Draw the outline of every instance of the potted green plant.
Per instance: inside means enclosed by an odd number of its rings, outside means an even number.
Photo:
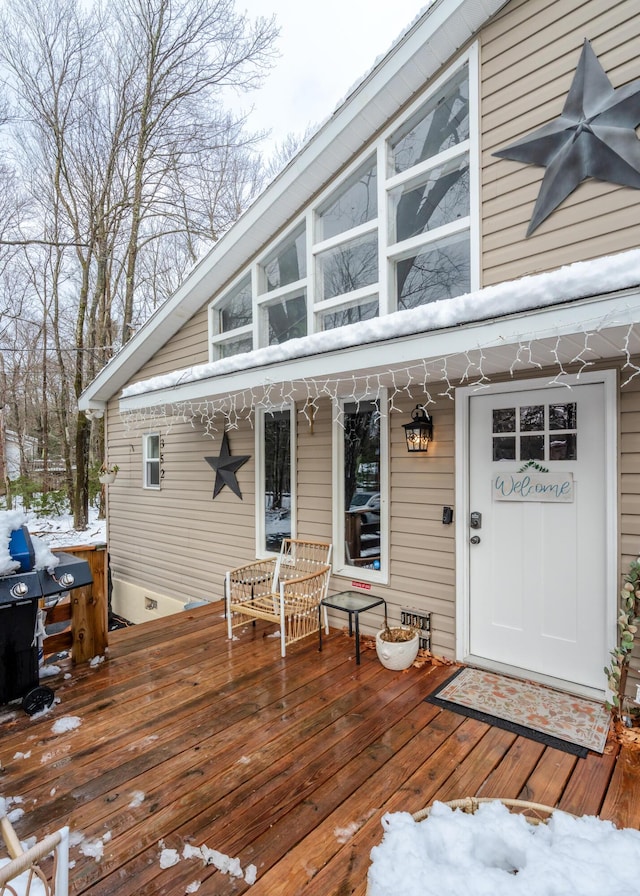
[[[401,627],[391,627],[386,626],[376,634],[376,650],[379,660],[385,668],[396,671],[406,669],[415,661],[419,647],[419,633],[417,629]]]
[[[104,461],[101,466],[99,471],[98,478],[101,484],[111,484],[115,481],[119,468],[120,467],[116,464],[111,465]]]

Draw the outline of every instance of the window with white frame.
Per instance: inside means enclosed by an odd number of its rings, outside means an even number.
[[[260,267],[258,300],[260,325],[259,342],[260,346],[277,344],[307,335],[306,242],[306,231],[302,226],[271,253]]]
[[[210,307],[211,357],[214,360],[253,350],[253,307],[251,275],[247,274],[241,280]]]
[[[389,177],[387,184],[389,200],[389,258],[392,265],[396,309],[402,310],[462,294],[471,288],[470,227],[470,119],[468,64],[465,64],[431,94],[428,100],[393,133],[387,142]]]
[[[314,247],[315,271],[315,304],[317,329],[325,330],[378,316],[379,242],[377,227],[378,209],[378,179],[376,157],[369,159],[320,205],[315,214],[316,243]]]
[[[279,552],[282,540],[293,536],[294,492],[295,484],[293,475],[294,439],[293,413],[290,407],[272,411],[260,411],[258,415],[257,440],[256,452],[260,458],[256,502],[258,545],[258,555]]]
[[[143,484],[145,488],[154,489],[159,489],[161,481],[161,455],[160,451],[161,445],[160,435],[157,432],[143,435]]]
[[[468,292],[478,286],[477,230],[478,224],[478,138],[472,124],[477,118],[477,47],[472,48],[364,150],[320,195],[304,209],[287,234],[280,235],[250,267],[245,268],[234,285],[210,304],[210,330],[211,360],[323,331],[365,321],[398,310],[406,310]]]
[[[335,511],[337,572],[352,575],[357,567],[359,579],[385,581],[388,553],[388,527],[384,511],[388,477],[388,414],[381,414],[383,398],[344,401],[342,405],[342,418],[334,427],[334,495],[338,496]]]

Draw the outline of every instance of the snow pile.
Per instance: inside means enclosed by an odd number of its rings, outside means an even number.
[[[640,864],[640,830],[618,830],[610,823],[591,816],[578,818],[556,811],[547,824],[531,825],[523,816],[512,813],[498,801],[481,804],[476,814],[468,814],[436,802],[427,820],[417,823],[409,813],[386,814],[381,821],[385,831],[382,843],[372,849],[368,881],[368,896],[483,896],[602,896],[607,893],[638,892],[638,868]]]
[[[6,892],[11,893],[15,892],[16,896],[22,896],[27,893],[31,896],[47,896],[47,892],[39,879],[34,878],[31,883],[31,889],[28,888],[29,880],[29,871],[25,871],[17,877],[11,880],[10,885],[13,889]],[[15,803],[19,804],[23,802],[23,797],[4,797],[0,796],[0,818],[6,815],[11,823],[15,822],[24,814],[24,810],[20,808],[11,810],[11,806]],[[35,844],[35,838],[29,838],[29,841],[21,841],[21,846],[25,851]],[[0,868],[2,868],[10,862],[10,858],[0,857]]]
[[[54,734],[62,734],[73,730],[77,728],[81,725],[82,721],[78,716],[66,716],[55,721],[51,729]]]
[[[161,850],[159,863],[162,870],[166,869],[176,864],[180,861],[180,856],[177,850],[173,849],[165,848]]]
[[[257,869],[255,865],[250,864],[243,870],[239,857],[232,858],[214,849],[210,849],[205,843],[200,847],[195,847],[190,844],[185,844],[182,854],[182,859],[201,859],[205,865],[212,865],[220,872],[245,881],[249,886],[256,882],[257,874]],[[158,845],[161,850],[159,860],[162,870],[177,864],[180,860],[180,856],[176,849],[165,848],[164,840],[160,840]],[[195,888],[186,892],[195,892],[200,885],[198,880],[189,885]]]
[[[28,870],[22,873],[17,877],[12,879],[8,885],[12,888],[7,890],[8,893],[14,893],[18,896],[47,896],[47,890],[41,880],[35,876],[31,878],[31,872]],[[10,858],[0,858],[0,869],[10,862]]]
[[[111,832],[107,831],[102,837],[98,837],[93,840],[87,840],[81,832],[75,831],[70,836],[70,846],[79,846],[79,850],[82,855],[93,858],[98,863],[102,860],[104,853],[104,844],[111,840]]]
[[[18,805],[23,803],[24,801],[22,797],[4,797],[0,796],[0,817],[6,816],[12,824],[19,820],[24,814],[24,809],[20,808],[11,808],[14,804]]]
[[[51,551],[49,545],[40,537],[32,535],[31,539],[34,551],[35,558],[34,569],[44,569],[51,574],[60,562],[60,558]]]
[[[39,671],[39,675],[40,679],[51,677],[57,675],[62,671],[60,666],[53,664],[47,664],[40,667]]]

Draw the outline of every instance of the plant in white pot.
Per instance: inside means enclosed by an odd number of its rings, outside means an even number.
[[[376,634],[376,650],[379,660],[385,668],[396,671],[406,669],[415,661],[419,647],[419,631],[413,628],[397,627],[390,628],[386,626]]]
[[[119,468],[117,464],[110,465],[106,461],[101,464],[98,476],[100,483],[105,484],[111,484],[115,481]]]

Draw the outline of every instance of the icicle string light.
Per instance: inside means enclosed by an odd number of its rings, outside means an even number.
[[[469,386],[478,390],[486,389],[492,381],[484,348],[479,345],[473,349],[404,366],[396,365],[383,372],[338,376],[304,377],[291,381],[277,382],[271,381],[217,398],[179,401],[120,411],[126,429],[142,426],[160,429],[167,434],[177,423],[203,427],[203,435],[216,439],[226,430],[236,430],[246,421],[253,428],[256,410],[271,412],[293,404],[308,426],[312,427],[322,401],[328,400],[332,407],[332,420],[344,428],[344,404],[359,412],[362,401],[377,401],[381,416],[405,410],[406,399],[418,403],[430,414],[429,406],[437,403],[435,398],[453,400],[457,386]],[[611,323],[599,319],[592,329],[579,334],[581,342],[576,346],[577,335],[555,336],[555,345],[541,348],[539,341],[523,340],[506,345],[500,350],[502,367],[512,378],[518,373],[549,368],[556,373],[545,385],[572,387],[564,380],[570,373],[577,378],[594,365],[598,356],[591,344],[596,335]],[[624,361],[620,369],[624,378],[621,388],[628,386],[639,374],[640,324],[628,324],[618,352]],[[549,360],[541,359],[541,351],[548,352]]]

